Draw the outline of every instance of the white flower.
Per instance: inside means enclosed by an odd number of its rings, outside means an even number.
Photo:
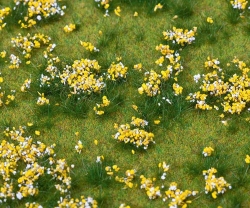
[[[169,99],[165,99],[167,103],[168,102],[169,104],[173,104],[172,103]]]
[[[37,21],[38,19],[40,21],[42,18],[39,14],[37,17]]]
[[[198,193],[195,191],[193,191],[192,194],[194,196]]]
[[[96,163],[102,163],[101,158],[101,156],[97,156]]]
[[[205,152],[201,153],[206,157],[209,155]]]
[[[166,174],[165,171],[161,177],[162,180],[165,180],[166,178]]]
[[[194,75],[194,81],[197,83],[201,77],[200,74],[196,74],[198,75]]]
[[[17,191],[16,196],[20,201],[23,197],[22,194],[19,192],[18,193]]]

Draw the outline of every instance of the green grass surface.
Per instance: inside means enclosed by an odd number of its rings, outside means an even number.
[[[200,192],[192,202],[191,207],[249,207],[249,173],[245,174],[247,167],[244,161],[246,154],[250,154],[249,129],[249,123],[244,120],[249,116],[249,112],[245,111],[239,115],[228,115],[228,126],[223,125],[219,117],[220,113],[214,110],[208,111],[197,110],[184,99],[191,92],[198,91],[199,86],[193,82],[193,76],[198,73],[202,74],[207,72],[203,65],[208,56],[219,59],[223,67],[236,56],[248,64],[250,55],[249,44],[249,14],[244,18],[237,16],[233,19],[230,1],[187,1],[182,0],[174,1],[154,1],[150,2],[141,0],[115,0],[111,1],[110,17],[103,17],[104,11],[98,8],[93,0],[61,1],[67,5],[65,16],[40,24],[30,29],[20,29],[19,25],[9,17],[9,22],[0,33],[0,51],[6,50],[8,54],[18,54],[17,50],[11,46],[11,39],[21,33],[22,35],[38,33],[42,33],[51,37],[51,42],[57,45],[53,53],[59,56],[62,62],[72,64],[74,60],[83,58],[96,59],[104,72],[116,58],[121,56],[123,64],[129,68],[126,80],[110,85],[100,94],[87,96],[81,101],[69,100],[64,93],[53,89],[46,94],[52,105],[40,107],[36,105],[37,91],[43,92],[39,87],[38,80],[46,63],[42,55],[43,49],[38,49],[32,54],[31,65],[22,64],[19,69],[10,70],[4,60],[0,58],[0,71],[4,79],[3,88],[7,90],[16,89],[16,98],[13,104],[1,107],[0,112],[0,125],[2,132],[7,127],[25,125],[29,122],[33,122],[34,126],[28,128],[28,135],[34,136],[35,141],[39,140],[48,145],[56,143],[55,150],[58,158],[65,158],[68,164],[74,164],[75,168],[71,172],[72,182],[71,197],[91,196],[98,201],[99,207],[118,207],[122,203],[138,208],[167,207],[167,203],[163,203],[161,199],[149,200],[144,190],[140,189],[140,175],[147,177],[158,177],[158,163],[164,161],[171,166],[167,175],[166,186],[175,181],[180,189],[196,190]],[[178,78],[178,83],[183,86],[183,94],[179,97],[174,97],[172,106],[167,106],[162,110],[157,110],[156,99],[140,95],[137,90],[143,82],[143,74],[132,69],[135,64],[142,63],[144,68],[148,70],[153,69],[160,72],[161,68],[154,63],[161,55],[155,48],[157,44],[164,43],[162,32],[170,29],[174,26],[186,29],[198,28],[195,42],[191,45],[187,45],[180,53],[184,69]],[[147,150],[142,150],[132,146],[119,143],[111,137],[115,134],[114,123],[123,124],[128,123],[134,115],[149,121],[150,130],[155,134],[155,144],[151,144]],[[222,176],[232,185],[232,189],[216,199],[204,193],[205,181],[201,171],[212,167],[216,168],[218,177]],[[44,178],[41,182],[40,192],[38,196],[10,203],[9,207],[24,207],[24,201],[36,201],[45,207],[55,207],[61,195],[55,193],[54,187],[50,185],[49,179]],[[124,185],[108,178],[105,171],[105,166],[116,164],[120,167],[119,176],[124,176],[127,169],[137,169],[135,183],[138,187],[123,189]],[[102,116],[95,115],[93,109],[96,103],[100,103],[102,95],[107,95],[112,104],[109,110]],[[101,51],[95,54],[88,52],[80,45],[80,41],[90,42]],[[20,92],[20,88],[26,78],[32,78],[31,90],[25,94]],[[210,157],[206,158],[201,155],[205,146],[212,146],[216,152]],[[77,29],[71,33],[65,33],[62,28],[69,23],[77,24]],[[79,139],[83,142],[83,149],[80,155],[74,149]],[[96,164],[96,158],[102,154],[105,158],[102,165]],[[118,6],[122,7],[121,17],[116,16],[113,11]],[[154,6],[161,2],[164,8],[153,12]],[[153,123],[160,115],[163,119],[158,126]],[[213,17],[214,23],[209,25],[206,21],[207,17]],[[130,106],[138,105],[140,113],[138,113]],[[0,1],[0,6],[10,6],[4,1]],[[35,129],[41,132],[40,137],[34,134]],[[137,18],[133,16],[135,11],[139,14]],[[94,139],[98,140],[98,145],[94,144]],[[173,19],[174,15],[178,15],[178,19]],[[75,136],[75,132],[79,132],[79,137]],[[161,185],[160,179],[155,184]],[[131,154],[131,150],[135,150],[135,154]],[[55,103],[61,104],[56,107]],[[101,29],[102,35],[98,33]]]

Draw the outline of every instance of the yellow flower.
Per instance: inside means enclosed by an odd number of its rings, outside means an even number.
[[[211,24],[213,24],[213,19],[211,17],[207,17],[207,22]]]
[[[6,51],[2,51],[1,53],[0,51],[0,56],[1,58],[5,58],[6,54]]]
[[[98,145],[98,140],[94,140],[94,144],[97,145]]]
[[[121,10],[119,6],[114,10],[114,11],[117,16],[121,16],[120,15]]]
[[[3,77],[0,77],[0,83],[4,82],[3,81]]]
[[[160,123],[160,120],[154,120],[154,124],[156,124],[156,125]]]
[[[105,107],[109,106],[110,102],[106,96],[103,96],[102,98],[103,104],[101,104]]]
[[[154,12],[158,11],[156,10],[158,9],[162,9],[163,8],[163,4],[162,6],[159,2],[154,8]]]
[[[173,20],[178,18],[178,15],[174,15],[173,19],[172,17]]]
[[[115,170],[117,172],[121,169],[116,165],[114,165],[112,166],[113,170]]]
[[[215,190],[212,194],[212,196],[215,200],[217,197],[217,192]]]
[[[176,96],[180,94],[182,94],[183,89],[184,88],[180,86],[176,83],[173,84],[173,89],[175,93]]]
[[[250,164],[250,156],[248,155],[246,155],[245,162],[248,164]]]
[[[138,16],[138,12],[134,12],[134,15],[132,16],[137,17]]]
[[[42,93],[42,94],[38,92],[38,94],[42,97],[39,97],[37,101],[37,105],[41,105],[39,106],[47,104],[49,105],[49,99],[48,99],[44,97],[44,93]]]
[[[135,65],[134,64],[134,69],[140,71],[141,71],[142,68],[142,64],[140,63]]]
[[[211,147],[205,147],[202,153],[205,157],[210,156],[211,156],[212,152],[214,152],[214,149]]]
[[[135,155],[135,151],[134,150],[131,151],[133,155],[134,153]]]
[[[28,122],[27,124],[29,127],[33,126],[33,123],[32,122]]]
[[[224,120],[222,121],[221,121],[223,125],[227,126],[228,124],[229,123],[225,120]]]
[[[79,136],[79,132],[75,132],[75,136]]]
[[[138,106],[134,105],[132,105],[132,108],[136,111],[138,111]]]
[[[122,60],[122,57],[116,57],[116,61],[118,62]]]
[[[224,118],[224,114],[222,114],[218,117],[223,118]]]
[[[104,8],[107,9],[109,8],[109,4],[105,4]]]
[[[36,130],[35,133],[38,137],[40,135],[40,131]]]
[[[68,33],[71,32],[76,29],[76,25],[74,24],[68,24],[70,25],[66,25],[63,29],[64,31]]]
[[[81,141],[79,140],[77,144],[76,146],[75,144],[75,147],[76,151],[80,154],[83,148],[83,145]]]

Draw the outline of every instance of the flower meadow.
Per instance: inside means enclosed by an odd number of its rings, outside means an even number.
[[[57,0],[11,0],[0,2],[0,130],[1,134],[0,151],[0,207],[59,207],[118,207],[122,208],[143,207],[168,207],[172,208],[201,207],[249,207],[250,175],[249,171],[250,159],[249,136],[250,108],[249,17],[249,1],[215,1],[154,0],[150,1],[138,0],[93,0],[79,1]]]

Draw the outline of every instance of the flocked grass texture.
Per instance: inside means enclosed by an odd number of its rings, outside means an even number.
[[[117,0],[109,1],[108,16],[104,17],[106,8],[98,7],[98,1],[62,1],[58,4],[65,14],[61,15],[61,10],[50,18],[34,15],[24,18],[28,5],[20,5],[3,19],[6,24],[0,32],[1,39],[0,78],[1,93],[0,98],[3,102],[1,109],[1,127],[3,131],[14,126],[26,126],[28,133],[37,145],[39,141],[47,145],[57,144],[54,148],[58,158],[64,158],[67,163],[72,165],[69,171],[71,179],[70,198],[66,198],[59,192],[55,194],[56,186],[50,185],[50,175],[41,175],[36,186],[42,190],[34,198],[30,197],[16,200],[22,192],[15,187],[15,200],[8,200],[6,206],[24,207],[26,203],[36,202],[44,207],[54,207],[68,203],[75,204],[79,203],[76,198],[95,205],[92,196],[97,202],[99,207],[116,207],[128,205],[132,207],[159,207],[171,205],[171,200],[183,193],[179,206],[202,207],[224,207],[249,206],[249,202],[246,194],[250,187],[245,182],[249,181],[249,164],[246,156],[249,152],[249,106],[248,99],[239,116],[224,111],[218,100],[209,97],[208,101],[221,108],[219,112],[197,110],[193,104],[186,101],[186,97],[191,93],[201,89],[195,83],[194,76],[200,74],[200,82],[209,73],[204,66],[208,56],[219,60],[227,79],[240,75],[234,66],[242,61],[247,64],[242,69],[249,65],[248,26],[249,12],[247,7],[240,9],[234,8],[229,1],[218,2],[206,1],[169,1]],[[148,122],[147,131],[154,133],[154,143],[148,145],[147,151],[124,143],[119,143],[111,136],[117,134],[114,123],[123,124],[130,121],[133,116]],[[213,168],[217,169],[216,178],[224,177],[226,182],[233,188],[226,190],[225,194],[216,194],[221,191],[215,189],[209,194],[205,194],[205,181],[202,173]],[[193,30],[196,29],[193,44],[178,45],[171,39],[163,38],[167,31],[173,35],[174,28]],[[149,72],[163,76],[159,78],[157,96],[140,95],[138,90],[144,82],[152,84],[153,79],[147,78]],[[171,63],[174,67],[179,63],[184,69],[167,79]],[[164,161],[171,166],[165,175],[160,170],[160,164]],[[17,172],[21,175],[34,167],[22,164]],[[173,53],[165,54],[159,50],[160,44],[169,46]],[[210,156],[205,157],[202,153],[207,146],[214,149]],[[1,2],[1,8],[14,7],[14,2]],[[98,89],[84,85],[101,83]],[[248,70],[244,70],[244,81],[248,82]],[[212,84],[203,82],[210,90]],[[175,56],[177,62],[172,62],[171,55]],[[231,81],[240,88],[240,82]],[[162,177],[166,188],[161,187]],[[13,45],[13,38],[20,40]],[[111,177],[107,170],[118,177]],[[165,188],[170,197],[163,194]],[[248,93],[247,83],[243,90]],[[30,40],[22,42],[24,37]],[[96,82],[101,76],[103,80]],[[18,172],[26,167],[26,171]]]

